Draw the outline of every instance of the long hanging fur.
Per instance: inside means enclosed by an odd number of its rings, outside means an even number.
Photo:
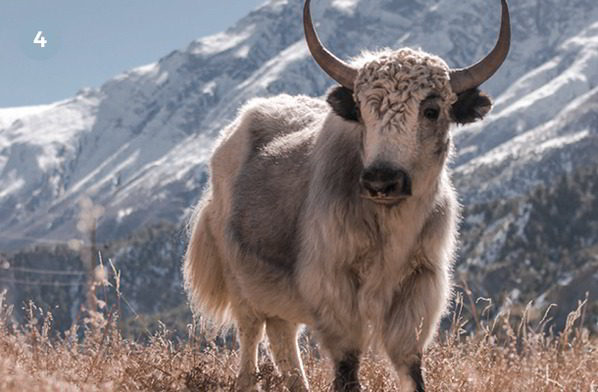
[[[183,269],[184,285],[190,301],[196,312],[207,315],[218,325],[222,326],[230,320],[229,308],[230,300],[223,269],[224,264],[216,247],[216,242],[211,231],[207,210],[200,205],[209,197],[204,197],[196,209],[189,224],[190,234],[189,244],[184,258]],[[205,192],[209,194],[210,190]]]

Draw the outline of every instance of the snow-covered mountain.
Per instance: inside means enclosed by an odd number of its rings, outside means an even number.
[[[205,181],[205,166],[213,138],[248,98],[281,93],[321,96],[332,83],[311,59],[304,43],[301,17],[302,1],[271,0],[244,18],[226,32],[192,42],[185,50],[172,52],[155,63],[118,75],[98,89],[83,89],[72,99],[43,106],[0,109],[0,250],[7,251],[40,242],[85,239],[79,217],[83,208],[98,217],[98,241],[105,242],[120,238],[140,228],[161,221],[180,223],[199,194]],[[578,167],[598,164],[598,3],[595,0],[513,0],[511,5],[513,42],[509,58],[498,74],[484,86],[496,99],[496,106],[485,122],[454,130],[458,153],[455,163],[455,181],[465,205],[491,202],[528,193],[538,185],[545,185]],[[499,0],[314,0],[313,9],[321,39],[341,57],[355,56],[363,49],[417,47],[442,56],[452,67],[466,66],[483,56],[492,47],[498,30],[500,6]]]

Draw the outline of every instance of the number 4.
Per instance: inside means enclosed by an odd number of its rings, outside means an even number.
[[[42,31],[38,31],[33,41],[34,44],[39,44],[41,48],[44,48],[47,42],[46,38],[42,36],[43,32]]]

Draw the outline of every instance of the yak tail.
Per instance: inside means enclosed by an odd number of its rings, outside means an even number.
[[[184,286],[193,310],[201,316],[208,316],[217,326],[221,327],[228,323],[230,318],[229,311],[230,299],[226,284],[222,260],[214,237],[209,224],[209,219],[206,208],[210,202],[207,196],[196,209],[190,223],[191,233],[183,265]]]

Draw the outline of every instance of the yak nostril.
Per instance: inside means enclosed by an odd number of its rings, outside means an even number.
[[[412,194],[412,186],[410,177],[406,176],[405,175],[401,189],[401,194],[408,196],[411,196]]]
[[[395,192],[397,188],[397,182],[385,185],[381,193],[387,194],[391,194]]]

